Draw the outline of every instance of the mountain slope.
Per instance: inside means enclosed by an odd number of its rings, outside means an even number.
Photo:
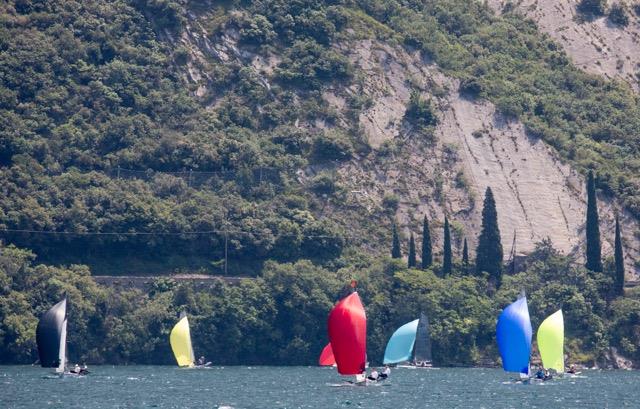
[[[517,15],[495,16],[487,6],[460,0],[444,0],[422,4],[399,1],[360,2],[270,1],[246,5],[237,2],[116,0],[105,2],[58,1],[45,3],[12,2],[2,5],[2,89],[0,151],[3,176],[0,220],[6,240],[34,249],[45,262],[89,263],[95,272],[143,273],[201,269],[220,273],[226,246],[234,273],[257,273],[265,260],[289,261],[307,257],[329,265],[349,245],[386,253],[390,225],[396,218],[405,230],[418,228],[423,212],[438,224],[445,214],[451,216],[457,247],[465,236],[473,245],[479,226],[479,204],[486,185],[496,191],[504,247],[508,249],[516,230],[518,254],[532,250],[535,242],[548,236],[562,251],[581,255],[583,171],[596,168],[603,197],[604,241],[615,211],[627,211],[625,231],[630,268],[640,246],[634,236],[640,206],[639,155],[640,118],[637,98],[628,87],[590,76],[573,67],[558,46]]]
[[[561,44],[576,66],[594,74],[602,75],[608,78],[618,78],[628,83],[637,91],[639,87],[639,79],[637,75],[640,69],[640,20],[635,12],[627,8],[628,26],[615,25],[605,16],[594,18],[587,17],[577,9],[578,2],[567,0],[532,0],[518,1],[490,0],[488,4],[499,13],[505,11],[518,12],[536,22],[540,30]],[[624,3],[619,1],[608,1],[610,5]]]

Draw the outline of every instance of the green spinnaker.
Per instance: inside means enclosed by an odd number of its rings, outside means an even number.
[[[538,328],[537,337],[538,347],[544,367],[548,369],[553,369],[560,373],[564,372],[564,353],[563,349],[564,341],[564,323],[562,310],[558,310],[544,320]]]

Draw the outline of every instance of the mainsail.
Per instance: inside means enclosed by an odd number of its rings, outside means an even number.
[[[55,372],[64,372],[64,367],[66,363],[66,335],[67,319],[66,315],[67,299],[65,298],[56,304],[45,313],[40,320],[37,326],[36,333],[36,340],[41,366],[48,368],[57,368]]]
[[[180,316],[180,319],[170,332],[170,342],[173,353],[179,366],[193,366],[195,362],[190,333],[188,319],[186,313],[182,312]]]
[[[385,351],[383,362],[385,364],[390,364],[408,361],[410,362],[416,339],[416,335],[419,324],[419,319],[416,319],[399,327],[392,335],[387,344]]]
[[[497,341],[500,353],[502,359],[503,369],[508,372],[517,372],[525,374],[529,374],[529,362],[531,347],[532,330],[526,298],[523,296],[503,310],[498,319],[496,330]]]
[[[414,349],[414,361],[417,362],[430,363],[432,359],[431,352],[431,344],[429,330],[429,322],[427,316],[422,312],[418,324],[416,334],[416,339]]]
[[[335,358],[333,352],[331,345],[331,343],[328,343],[323,349],[319,358],[319,365],[322,366],[331,366],[336,364]]]
[[[562,310],[558,310],[544,320],[538,329],[537,336],[538,347],[544,367],[548,369],[553,369],[560,373],[564,372],[564,353],[563,349],[564,339],[564,323]]]
[[[357,292],[354,292],[338,302],[330,312],[328,322],[328,331],[330,343],[332,347],[337,366],[338,372],[343,375],[355,375],[360,374],[365,371],[366,351],[366,316],[365,311]]]

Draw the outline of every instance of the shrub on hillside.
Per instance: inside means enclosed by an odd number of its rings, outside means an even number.
[[[335,175],[329,172],[321,172],[312,179],[311,184],[311,190],[320,195],[331,195],[335,192],[337,188],[335,179]]]
[[[416,91],[412,91],[405,115],[405,119],[420,128],[431,126],[435,126],[438,122],[438,120],[431,100],[426,100]]]
[[[614,24],[622,27],[626,27],[629,23],[629,18],[627,13],[626,8],[623,4],[618,3],[611,6],[608,16],[609,20]]]
[[[315,138],[313,142],[313,153],[315,158],[319,160],[334,160],[339,161],[346,160],[352,157],[353,153],[353,146],[347,134],[334,130],[327,131]]]
[[[578,6],[578,11],[579,11],[585,14],[589,14],[595,16],[602,16],[606,13],[607,1],[605,0],[581,0]]]

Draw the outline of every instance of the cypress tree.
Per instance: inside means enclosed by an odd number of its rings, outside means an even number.
[[[489,187],[486,189],[482,215],[482,225],[476,252],[476,273],[488,272],[491,280],[497,288],[501,285],[502,275],[503,250],[501,242],[495,202],[491,189]]]
[[[595,179],[592,171],[589,171],[587,185],[587,204],[586,227],[586,268],[595,272],[602,272],[603,268],[601,258],[601,247],[599,227],[599,219],[598,215]]]
[[[465,236],[463,244],[462,257],[462,261],[465,272],[466,274],[469,265],[469,261],[468,246],[466,237]]]
[[[392,258],[397,259],[401,258],[402,256],[400,245],[400,241],[398,236],[397,227],[395,223],[393,225],[393,230],[392,247],[391,254]]]
[[[614,254],[615,262],[614,293],[615,296],[622,296],[624,293],[625,273],[624,268],[624,261],[623,252],[619,222],[619,219],[616,215],[615,240],[615,250]]]
[[[425,214],[423,221],[423,228],[422,239],[423,237],[422,246],[422,251],[421,268],[424,270],[430,267],[432,263],[432,248],[429,227],[428,220]]]
[[[450,275],[452,271],[452,253],[450,233],[449,223],[447,217],[445,217],[444,230],[444,235],[443,258],[443,266],[442,271],[444,276]]]
[[[411,268],[415,268],[417,264],[416,260],[416,256],[415,243],[413,233],[411,233],[410,238],[409,244],[408,263],[408,267]]]

